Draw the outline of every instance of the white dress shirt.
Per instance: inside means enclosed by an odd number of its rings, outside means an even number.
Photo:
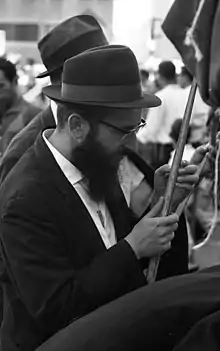
[[[129,161],[128,157],[124,157],[121,161],[119,167],[119,181],[126,200],[128,206],[130,207],[131,205],[131,199],[132,193],[140,184],[144,178],[144,174],[140,172],[136,166],[131,162]]]
[[[74,188],[83,202],[94,222],[107,249],[114,245],[116,242],[115,230],[113,222],[111,216],[107,207],[104,202],[98,203],[92,200],[86,187],[84,178],[80,171],[69,161],[49,142],[48,138],[51,134],[53,130],[47,130],[43,132],[43,138],[46,144],[50,150],[60,168],[67,179]]]
[[[153,108],[149,109],[147,117],[147,123],[145,127],[138,133],[138,138],[142,143],[153,142],[153,143],[168,144],[172,143],[170,136],[169,136],[173,122],[178,118],[183,118],[187,100],[187,96],[185,92],[176,84],[169,84],[164,88],[157,93],[157,96],[161,99],[162,103],[160,106]]]

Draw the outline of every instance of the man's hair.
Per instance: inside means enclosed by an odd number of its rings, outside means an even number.
[[[184,65],[181,69],[181,71],[180,75],[185,76],[189,79],[190,83],[191,82],[193,81],[193,77],[186,67]]]
[[[97,124],[100,120],[106,118],[109,113],[109,112],[113,110],[112,108],[103,107],[91,106],[69,103],[58,103],[57,116],[58,123],[58,127],[59,129],[63,129],[70,115],[74,113],[78,114],[84,119],[91,125],[93,126]]]
[[[179,136],[182,124],[182,118],[177,118],[179,119],[176,119],[172,125],[170,133],[170,136],[174,141],[176,144],[178,141]],[[191,127],[190,125],[188,130],[186,143],[188,143],[191,135]]]
[[[176,69],[174,64],[170,61],[164,61],[160,63],[158,68],[158,72],[160,76],[168,81],[175,81],[176,77]]]
[[[2,57],[0,57],[0,71],[1,69],[4,73],[6,79],[11,83],[13,83],[17,78],[17,74],[16,67],[13,63],[6,59]]]

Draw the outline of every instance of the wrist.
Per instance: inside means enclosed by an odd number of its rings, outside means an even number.
[[[128,236],[123,239],[129,244],[129,245],[133,251],[135,255],[138,260],[142,257],[141,256],[136,248],[135,242],[134,241],[131,235],[128,235]]]

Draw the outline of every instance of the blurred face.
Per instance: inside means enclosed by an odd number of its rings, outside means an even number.
[[[184,89],[185,88],[189,86],[190,84],[189,80],[188,79],[185,75],[179,74],[177,78],[178,85],[182,88]]]
[[[166,85],[166,83],[162,76],[158,73],[156,73],[155,78],[159,89],[161,89],[165,87]]]
[[[13,85],[9,80],[7,80],[5,76],[3,71],[1,69],[0,71],[0,92],[3,89],[12,89]]]
[[[0,72],[0,106],[1,104],[0,111],[0,115],[2,116],[11,106],[15,97],[15,88],[16,84],[15,83],[11,83],[5,76],[4,72],[1,69]]]
[[[71,160],[74,165],[79,169],[86,178],[88,182],[88,186],[92,198],[96,201],[102,201],[115,195],[115,189],[118,183],[118,172],[119,164],[124,155],[124,148],[125,146],[134,148],[136,144],[135,130],[141,121],[141,110],[122,110],[115,111],[96,126],[91,126],[90,130],[84,141],[73,150]]]

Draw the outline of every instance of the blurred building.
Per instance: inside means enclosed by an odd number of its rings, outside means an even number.
[[[154,55],[164,60],[171,59],[176,60],[174,59],[179,59],[180,57],[178,53],[172,44],[166,37],[163,32],[161,28],[161,25],[169,10],[174,0],[152,0],[152,7],[153,5],[152,14],[153,16],[151,21],[151,38],[154,42]]]
[[[161,60],[179,60],[180,57],[174,47],[165,36],[161,28],[161,25],[171,6],[174,0],[114,0],[113,23],[113,31],[114,35],[113,38],[114,42],[130,46],[134,51],[138,59],[139,65],[148,69],[152,69],[156,68]]]
[[[24,59],[31,57],[39,60],[39,54],[37,49],[36,42],[54,26],[61,21],[72,16],[84,13],[89,14],[93,14],[101,24],[108,38],[111,38],[112,30],[113,0],[1,0],[0,19],[0,30],[4,30],[6,34],[6,52],[20,53]]]
[[[6,53],[21,54],[23,60],[30,57],[40,60],[36,42],[41,38],[54,26],[61,21],[75,15],[85,13],[94,15],[100,23],[104,30],[110,42],[127,45],[132,48],[138,59],[139,64],[144,65],[147,61],[151,65],[156,66],[161,59],[179,59],[179,55],[172,45],[165,36],[161,29],[161,24],[174,0],[0,0],[1,5],[0,16],[0,34],[3,29],[6,34]],[[0,36],[0,45],[2,40]]]

